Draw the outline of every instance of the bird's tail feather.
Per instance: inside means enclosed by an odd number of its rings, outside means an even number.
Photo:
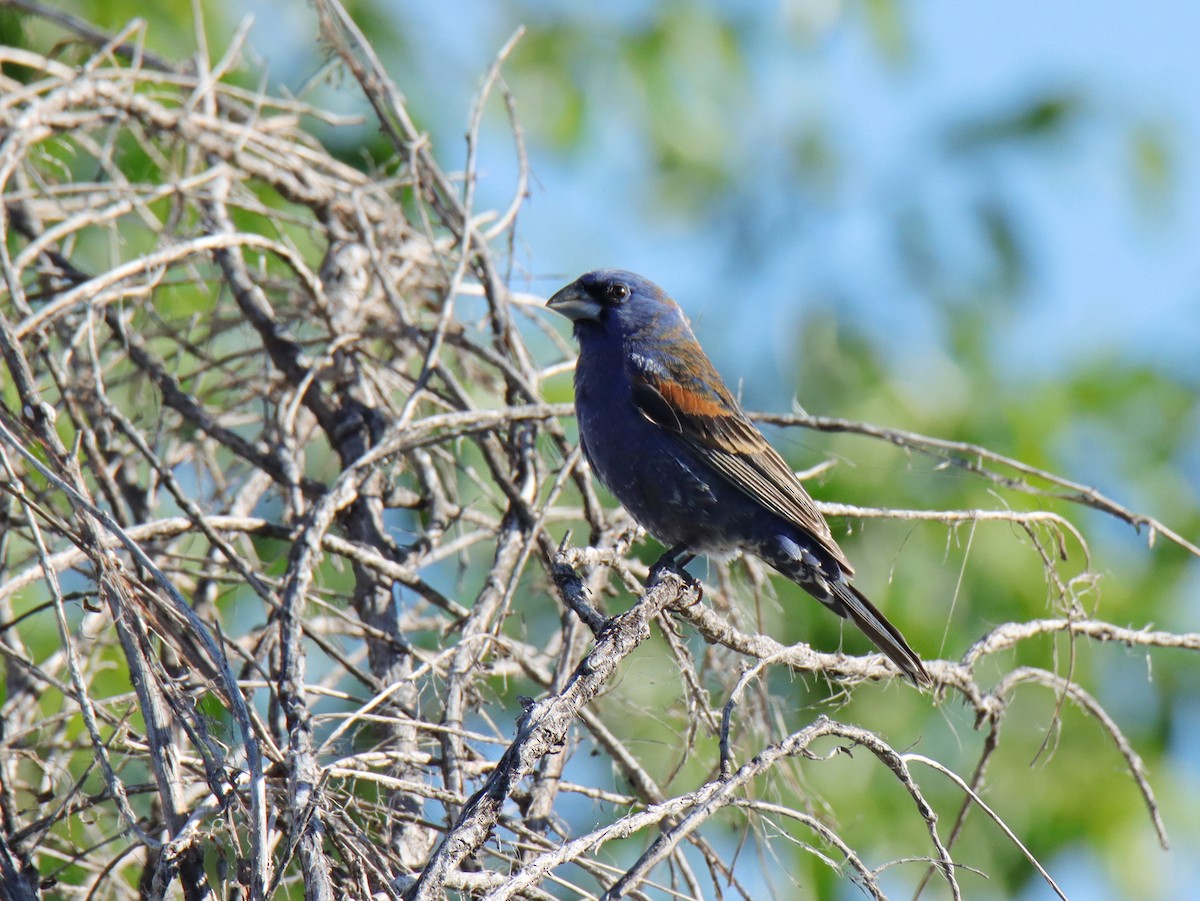
[[[849,618],[872,642],[883,653],[907,676],[919,685],[930,685],[932,680],[922,661],[909,645],[901,633],[858,589],[843,578],[829,586],[833,596],[826,603],[841,616]]]

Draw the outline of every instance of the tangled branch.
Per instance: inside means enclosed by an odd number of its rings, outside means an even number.
[[[935,704],[958,695],[986,728],[983,750],[950,834],[908,764],[930,759],[898,752],[877,732],[825,717],[784,729],[753,696],[767,667],[786,668],[837,695],[897,678],[887,660],[785,645],[742,622],[726,568],[700,599],[669,573],[653,581],[628,555],[637,531],[623,514],[600,503],[570,433],[570,405],[543,402],[543,387],[571,366],[564,344],[547,336],[531,298],[510,292],[503,254],[528,182],[522,138],[499,72],[513,41],[500,52],[473,111],[463,178],[445,172],[366,39],[338,2],[318,0],[323,39],[358,83],[396,155],[370,175],[336,160],[305,129],[305,120],[339,121],[299,101],[243,91],[226,77],[239,66],[240,35],[220,60],[174,65],[148,51],[138,22],[114,36],[25,0],[19,7],[65,30],[77,55],[0,47],[1,347],[7,374],[0,410],[0,651],[6,663],[0,739],[0,880],[8,897],[33,899],[60,878],[91,894],[204,897],[238,891],[257,901],[300,882],[308,898],[625,896],[660,888],[681,897],[755,896],[711,821],[728,814],[747,831],[800,829],[805,852],[881,899],[883,870],[803,797],[758,798],[754,789],[802,761],[815,766],[861,747],[907,792],[926,863],[957,898],[962,865],[951,854],[1016,690],[1040,684],[1099,721],[1133,778],[1165,843],[1146,767],[1115,721],[1071,676],[1027,666],[985,683],[980,664],[1046,634],[1139,648],[1200,650],[1200,636],[1133,629],[1070,615],[997,626],[957,660],[930,661]],[[687,713],[679,765],[664,780],[609,703],[639,647],[657,635],[679,668]],[[1198,551],[1174,531],[1087,488],[977,448],[840,421],[774,417],[785,425],[847,430],[930,454],[1019,493],[1058,492]],[[826,505],[832,514],[1023,528],[1042,553],[1048,580],[1066,598],[1055,549],[1087,541],[1071,519],[1039,511],[866,509]],[[481,112],[497,93],[511,116],[520,165],[510,206],[491,218],[473,208]],[[715,742],[708,775],[695,775],[703,740]],[[637,599],[623,614],[607,609],[624,588]],[[633,837],[644,842],[632,856],[618,844]],[[601,783],[589,753],[611,768]]]

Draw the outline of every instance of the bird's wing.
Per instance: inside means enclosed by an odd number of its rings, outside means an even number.
[[[761,433],[744,415],[706,358],[687,360],[687,368],[692,377],[686,381],[675,378],[661,368],[641,369],[634,374],[634,399],[641,414],[656,425],[679,436],[731,484],[768,509],[812,534],[835,559],[848,577],[854,571],[834,540],[826,521],[792,470]]]

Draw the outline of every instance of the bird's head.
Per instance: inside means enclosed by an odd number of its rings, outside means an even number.
[[[575,336],[582,342],[602,336],[623,341],[634,340],[643,335],[661,335],[682,325],[687,330],[687,320],[679,306],[657,285],[634,273],[615,269],[604,269],[587,273],[554,294],[547,303],[547,307],[573,320]]]

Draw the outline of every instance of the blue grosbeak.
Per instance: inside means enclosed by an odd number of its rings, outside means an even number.
[[[670,549],[656,565],[685,566],[698,552],[720,556],[743,551],[755,554],[859,629],[916,684],[931,682],[925,667],[901,634],[850,581],[852,567],[833,538],[829,526],[794,473],[745,415],[698,343],[681,308],[661,288],[634,273],[618,270],[599,270],[585,274],[553,295],[547,307],[571,319],[581,349],[575,373],[576,407],[582,450],[596,475],[645,529]]]

